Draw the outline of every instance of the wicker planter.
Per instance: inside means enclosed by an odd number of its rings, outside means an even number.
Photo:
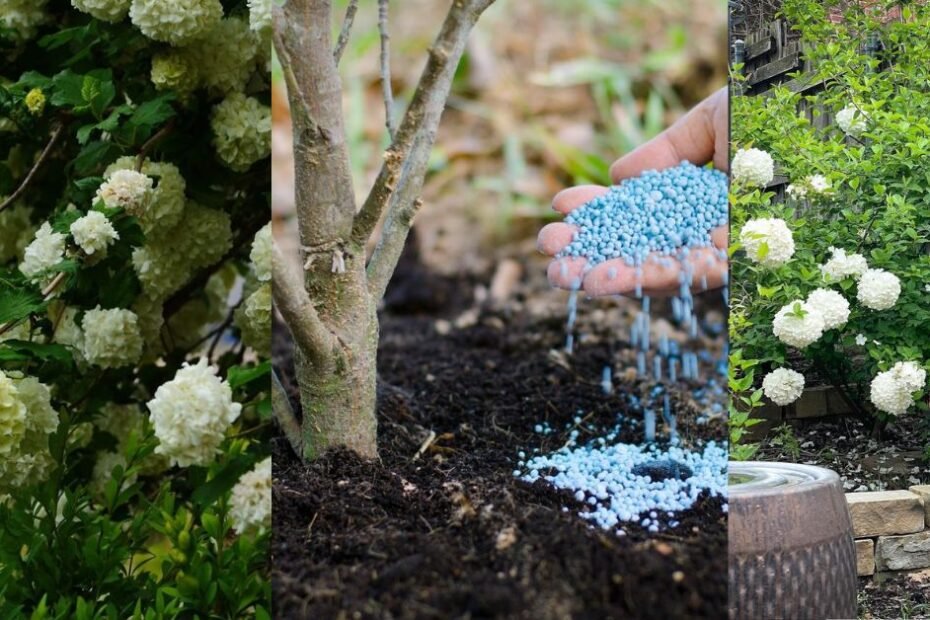
[[[856,618],[856,559],[851,522],[842,486],[837,473],[823,468],[783,463],[735,462],[730,464],[729,511],[729,616],[731,620],[818,620],[830,618]]]

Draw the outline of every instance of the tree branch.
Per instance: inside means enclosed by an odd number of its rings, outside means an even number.
[[[34,179],[37,172],[45,163],[65,130],[66,124],[61,122],[54,130],[49,141],[21,184],[10,196],[0,203],[0,213],[16,202],[25,192]]]
[[[429,157],[457,67],[466,48],[468,36],[481,14],[495,0],[461,0],[454,2],[430,51],[429,59],[393,143],[385,154],[385,161],[371,192],[356,219],[353,229],[353,242],[365,243],[386,209],[388,213],[381,239],[368,265],[369,288],[376,300],[381,298],[401,253],[413,217],[420,203],[418,198],[422,188]]]
[[[338,339],[325,325],[320,318],[300,278],[289,268],[278,246],[274,243],[272,265],[274,305],[283,318],[299,350],[316,364],[324,365],[331,360],[339,345]]]
[[[286,391],[276,371],[272,368],[272,412],[274,417],[297,456],[303,457],[303,443],[301,427],[293,409]]]
[[[348,5],[346,11],[342,26],[334,52],[334,61],[338,66],[345,48],[348,42],[351,29],[353,25],[358,6],[358,0],[350,0]]]
[[[389,0],[378,0],[379,6],[379,19],[378,23],[380,35],[380,61],[382,88],[385,110],[385,124],[390,140],[393,141],[396,132],[392,115],[393,103],[393,96],[391,80],[390,51],[390,38],[388,30],[388,20]]]

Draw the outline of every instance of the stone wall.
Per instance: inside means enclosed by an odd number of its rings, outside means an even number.
[[[849,493],[846,496],[852,519],[857,553],[857,569],[859,576],[870,576],[877,572],[918,570],[930,568],[930,485],[911,486],[909,490]]]

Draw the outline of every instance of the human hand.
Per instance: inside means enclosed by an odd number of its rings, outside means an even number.
[[[704,100],[661,134],[614,162],[610,170],[614,184],[652,169],[659,170],[675,166],[684,159],[700,166],[712,160],[717,170],[728,171],[728,89],[722,88]],[[682,266],[673,256],[664,261],[647,260],[640,270],[619,258],[602,262],[589,269],[585,258],[577,257],[554,258],[548,269],[548,279],[553,286],[567,289],[580,288],[591,297],[634,293],[640,284],[643,295],[660,297],[677,295],[680,286],[679,279]],[[722,226],[711,230],[712,247],[690,249],[687,259],[691,265],[693,291],[723,287],[729,266],[720,251],[728,247],[728,227]],[[554,257],[572,241],[576,228],[572,225],[560,222],[546,225],[538,234],[537,245],[541,252]],[[609,190],[605,186],[585,185],[562,190],[553,200],[553,208],[563,216]]]

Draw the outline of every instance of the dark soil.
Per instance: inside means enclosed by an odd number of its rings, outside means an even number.
[[[564,316],[532,321],[525,314],[483,310],[469,327],[437,329],[436,318],[451,310],[431,299],[424,308],[402,295],[389,296],[389,312],[382,317],[379,402],[380,462],[366,462],[347,452],[333,452],[309,465],[301,463],[280,438],[274,448],[274,530],[273,547],[275,616],[282,618],[593,618],[724,618],[727,598],[727,526],[721,498],[702,497],[694,508],[680,515],[680,526],[653,535],[631,523],[624,537],[592,528],[575,514],[582,508],[571,496],[538,482],[531,486],[513,478],[517,450],[552,450],[564,444],[567,433],[558,431],[544,438],[532,431],[543,420],[560,430],[579,412],[608,426],[625,407],[624,391],[640,392],[645,386],[617,382],[619,395],[604,397],[599,384],[601,368],[612,353],[606,338],[587,338],[570,358],[550,352],[562,345]],[[685,441],[725,438],[724,422],[695,425],[696,409],[677,397],[680,433]],[[276,328],[275,360],[291,387],[290,353]],[[468,307],[455,286],[443,293],[458,312]],[[432,430],[437,436],[420,458],[414,457]],[[632,427],[623,440],[640,441]]]
[[[881,620],[892,619],[925,620],[930,619],[930,574],[916,575],[899,574],[879,580],[860,579],[859,598],[859,617],[865,620]]]

